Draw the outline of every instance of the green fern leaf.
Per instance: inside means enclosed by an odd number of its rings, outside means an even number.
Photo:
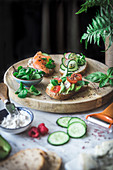
[[[92,20],[92,25],[90,24],[88,25],[86,33],[84,33],[81,39],[81,43],[83,39],[84,41],[85,39],[85,45],[87,48],[88,42],[91,43],[92,43],[93,40],[95,45],[96,42],[99,47],[100,43],[100,39],[102,36],[102,38],[105,43],[106,37],[109,37],[107,36],[111,35],[113,29],[112,16],[109,14],[113,13],[111,12],[112,10],[109,6],[109,10],[108,7],[105,8],[101,8],[100,10],[100,14],[96,14],[98,15],[93,19]],[[110,38],[109,47],[110,47],[112,43],[112,41]]]
[[[83,12],[87,12],[88,8],[95,7],[93,6],[98,6],[107,7],[105,6],[110,5],[110,2],[113,6],[113,4],[112,0],[111,1],[109,0],[86,0],[86,2],[85,3],[81,5],[81,9],[77,12],[75,13],[78,14],[79,14]]]

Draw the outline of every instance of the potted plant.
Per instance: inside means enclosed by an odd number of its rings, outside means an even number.
[[[96,15],[92,20],[92,24],[89,24],[87,27],[87,31],[83,35],[81,38],[80,42],[82,42],[82,40],[85,40],[85,46],[86,50],[89,42],[90,43],[94,42],[94,44],[96,43],[99,47],[100,43],[100,39],[102,38],[104,42],[105,46],[105,64],[109,66],[109,67],[113,67],[113,0],[85,0],[85,4],[84,2],[81,6],[81,9],[75,14],[79,14],[83,12],[87,12],[88,8],[94,7],[95,6],[99,6],[100,8]]]

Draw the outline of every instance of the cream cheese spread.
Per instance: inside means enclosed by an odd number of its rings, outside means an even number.
[[[30,115],[25,112],[27,111],[21,110],[20,109],[19,114],[16,115],[16,114],[13,115],[9,114],[5,117],[4,118],[0,125],[3,127],[13,129],[23,127],[29,124],[31,119],[30,120]]]

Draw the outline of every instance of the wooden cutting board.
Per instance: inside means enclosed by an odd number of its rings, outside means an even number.
[[[113,94],[113,87],[109,86],[107,86],[98,90],[98,92],[91,86],[88,87],[85,91],[77,93],[75,96],[70,99],[61,101],[59,101],[52,99],[48,96],[46,95],[45,90],[48,83],[51,78],[52,77],[46,78],[44,78],[42,82],[38,85],[35,87],[42,92],[42,95],[38,96],[34,96],[28,97],[24,99],[20,99],[15,93],[15,91],[19,88],[19,84],[14,80],[12,74],[13,70],[12,65],[5,73],[4,77],[4,81],[7,85],[9,89],[9,94],[11,99],[20,104],[23,106],[38,110],[49,112],[58,113],[71,113],[82,112],[94,109],[99,107],[106,103],[112,98]],[[87,70],[84,76],[85,76],[93,72],[100,71],[104,73],[107,71],[108,67],[102,63],[98,62],[98,61],[90,59],[91,58],[86,58],[88,65]],[[60,76],[59,70],[61,61],[62,55],[51,55],[51,56],[55,61],[56,65],[55,72],[53,76],[59,75]],[[29,58],[24,60],[17,62],[19,63],[14,64],[15,68],[16,68],[21,65],[24,66],[26,66],[29,59]]]

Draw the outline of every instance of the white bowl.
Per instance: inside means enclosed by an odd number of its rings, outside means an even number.
[[[13,129],[9,128],[2,127],[0,124],[0,131],[1,131],[11,134],[16,134],[26,131],[31,125],[33,121],[34,117],[33,113],[29,110],[23,107],[17,107],[18,110],[22,110],[26,112],[30,117],[30,122],[25,126],[18,128]],[[5,117],[8,115],[8,111],[7,113],[5,109],[1,111],[0,116],[0,123],[4,118]]]

